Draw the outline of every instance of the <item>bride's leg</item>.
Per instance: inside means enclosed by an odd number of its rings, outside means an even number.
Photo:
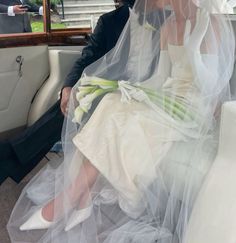
[[[59,213],[61,208],[63,208],[63,202],[64,198],[69,198],[71,207],[74,208],[79,200],[80,208],[82,208],[86,205],[89,195],[90,188],[92,187],[96,180],[98,174],[98,170],[88,161],[90,160],[86,160],[83,164],[78,175],[74,181],[68,188],[67,190],[62,192],[54,199],[47,204],[42,210],[42,217],[48,221],[53,221],[54,217],[55,207],[56,207]],[[55,215],[55,218],[62,216],[60,215]]]

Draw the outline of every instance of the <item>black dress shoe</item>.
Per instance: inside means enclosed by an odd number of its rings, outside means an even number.
[[[14,155],[14,153],[9,142],[6,140],[4,141],[0,141],[0,185],[7,179],[9,175],[8,170],[5,169],[5,162]]]
[[[1,169],[2,167],[5,172],[6,170],[6,174],[17,183],[19,183],[32,169],[36,166],[38,162],[33,162],[25,166],[22,166],[19,162],[18,160],[12,159],[7,159],[9,160],[5,160],[3,164],[1,161]]]

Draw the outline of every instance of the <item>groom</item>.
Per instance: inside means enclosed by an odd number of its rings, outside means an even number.
[[[15,182],[20,182],[22,178],[34,168],[56,142],[60,140],[62,126],[64,117],[61,113],[66,114],[66,110],[71,90],[80,77],[84,69],[90,64],[94,62],[104,55],[114,47],[129,17],[129,7],[133,6],[135,0],[115,0],[116,4],[122,2],[122,6],[111,12],[103,15],[99,19],[93,34],[89,37],[88,45],[82,50],[82,55],[75,63],[71,71],[67,77],[64,83],[61,94],[61,100],[51,107],[36,123],[29,127],[22,133],[13,139],[0,142],[0,185],[9,175]]]
[[[30,20],[29,16],[27,12],[32,12],[40,14],[38,15],[43,15],[43,7],[37,5],[33,3],[29,0],[0,0],[0,34],[31,32],[32,32]],[[24,8],[23,5],[27,5],[27,8]]]

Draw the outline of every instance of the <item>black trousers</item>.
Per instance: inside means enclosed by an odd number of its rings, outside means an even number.
[[[10,176],[14,181],[18,182],[36,166],[46,154],[55,143],[60,140],[64,117],[60,109],[60,101],[56,101],[58,102],[50,108],[42,117],[18,136],[0,145],[9,148],[7,155],[3,158],[0,157],[1,166],[0,173],[0,184],[6,177]]]

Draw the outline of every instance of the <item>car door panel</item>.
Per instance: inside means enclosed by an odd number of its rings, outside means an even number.
[[[48,77],[49,73],[48,46],[31,46],[29,47],[5,48],[0,50],[1,59],[0,60],[0,134],[26,125],[29,111],[33,97],[37,91],[42,85],[46,78]]]

